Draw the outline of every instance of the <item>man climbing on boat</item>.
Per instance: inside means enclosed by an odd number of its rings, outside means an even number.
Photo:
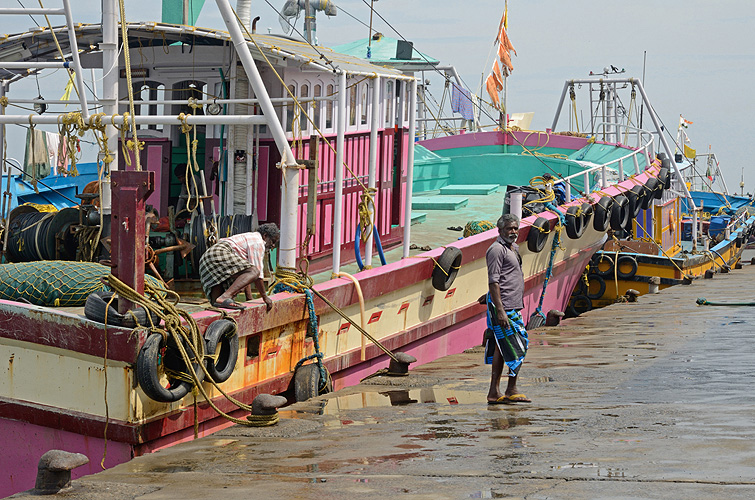
[[[516,385],[517,378],[528,347],[528,337],[520,311],[523,307],[524,279],[518,247],[515,242],[519,231],[519,217],[513,214],[505,214],[497,220],[499,236],[486,252],[486,259],[488,274],[489,291],[486,297],[488,333],[486,331],[485,362],[492,365],[491,383],[487,397],[488,404],[503,404],[531,402],[525,395],[518,392]],[[499,386],[504,364],[509,368],[507,389],[501,394]]]
[[[221,239],[204,253],[200,260],[199,270],[200,278],[205,294],[213,306],[230,309],[245,309],[243,305],[236,302],[233,298],[243,290],[247,301],[252,299],[251,284],[254,283],[269,312],[273,306],[272,300],[267,296],[262,274],[265,251],[273,248],[279,243],[280,231],[276,224],[268,223],[260,226],[256,232],[244,233]]]

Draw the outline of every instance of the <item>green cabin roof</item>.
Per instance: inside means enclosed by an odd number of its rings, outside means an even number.
[[[384,66],[389,66],[406,71],[415,71],[428,70],[433,68],[439,64],[439,60],[430,57],[413,48],[411,59],[397,59],[396,55],[398,40],[390,37],[374,35],[371,40],[370,49],[371,56],[369,60],[371,63]],[[367,51],[369,39],[361,39],[348,43],[332,47],[333,51],[365,59],[367,59]]]

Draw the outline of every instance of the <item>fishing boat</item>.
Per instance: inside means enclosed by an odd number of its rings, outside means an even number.
[[[636,300],[636,296],[657,292],[663,289],[738,267],[742,252],[752,233],[750,227],[755,221],[751,198],[730,196],[716,156],[711,153],[699,155],[686,144],[690,141],[684,129],[693,123],[680,116],[675,149],[685,151],[674,155],[674,162],[688,192],[670,190],[646,206],[639,207],[632,227],[615,235],[594,255],[581,280],[573,292],[567,312],[571,315],[577,315],[593,308],[602,307],[619,301]],[[706,159],[706,172],[704,176],[698,174],[696,165]],[[717,179],[724,192],[714,192],[712,183]],[[663,163],[667,169],[671,167],[671,160],[664,157]],[[636,196],[643,195],[638,188]]]
[[[479,344],[485,325],[485,310],[477,301],[486,288],[485,252],[498,233],[479,223],[530,206],[513,185],[527,184],[535,176],[544,211],[523,214],[519,240],[525,280],[525,314],[533,327],[564,310],[586,264],[607,239],[607,229],[628,226],[626,202],[612,203],[637,185],[670,188],[652,134],[609,122],[613,141],[553,130],[538,132],[503,129],[425,141],[422,161],[415,162],[416,77],[286,36],[256,34],[248,15],[239,19],[227,0],[216,1],[228,31],[203,29],[184,23],[122,22],[119,31],[117,1],[104,0],[102,24],[74,24],[69,0],[59,9],[36,9],[32,12],[65,17],[65,25],[10,35],[0,41],[1,123],[63,127],[66,142],[87,133],[99,144],[97,192],[78,193],[81,204],[46,214],[33,205],[21,205],[5,215],[0,311],[0,358],[7,360],[7,375],[0,383],[0,438],[8,445],[2,459],[1,495],[33,487],[38,457],[51,448],[86,454],[91,462],[73,471],[74,478],[237,423],[249,424],[250,404],[258,394],[285,394],[292,401],[353,384],[393,361],[422,363]],[[202,302],[196,267],[201,254],[221,237],[251,231],[264,222],[277,222],[282,230],[279,248],[270,264],[271,279],[294,288],[274,294],[270,313],[261,300],[247,301],[243,310],[220,311]],[[12,88],[30,71],[75,68],[68,78],[74,88],[84,89],[83,67],[102,70],[103,88],[93,103],[84,91],[66,103],[79,109],[54,112],[56,101],[32,100],[47,110],[35,116],[11,114],[14,105],[32,104],[12,97]],[[393,261],[346,276],[342,266],[361,243],[366,266],[372,264],[373,248],[399,254]],[[449,221],[477,221],[468,238],[443,230]],[[441,190],[412,192],[442,169]],[[641,90],[640,80],[616,79],[606,84],[611,89],[631,82]],[[183,199],[190,208],[183,219],[172,208]],[[1,15],[29,14],[28,8],[1,8]],[[625,131],[636,141],[632,147],[615,138]],[[427,207],[423,223],[411,224],[421,206]],[[168,219],[154,226],[146,217],[149,212]],[[178,181],[177,164],[189,180]],[[103,278],[112,292],[101,292]]]

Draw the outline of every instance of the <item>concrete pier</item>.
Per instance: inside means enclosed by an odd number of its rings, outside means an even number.
[[[413,368],[407,378],[370,378],[358,386],[286,408],[277,427],[253,429],[234,427],[209,437],[178,445],[73,482],[73,489],[61,498],[89,499],[324,498],[330,500],[371,498],[512,498],[547,499],[640,498],[666,499],[755,498],[755,307],[697,306],[698,296],[717,302],[749,302],[755,300],[755,266],[640,297],[638,302],[617,304],[530,333],[530,349],[521,372],[520,389],[534,401],[530,404],[486,405],[490,368],[482,363],[481,348]]]

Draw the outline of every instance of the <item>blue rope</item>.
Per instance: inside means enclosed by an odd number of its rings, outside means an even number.
[[[323,362],[323,355],[320,351],[319,340],[319,332],[317,316],[314,305],[313,294],[309,287],[302,290],[298,290],[286,284],[280,283],[273,288],[273,293],[285,292],[300,293],[304,292],[306,300],[309,316],[308,330],[313,339],[315,353],[299,360],[295,366],[294,372],[307,361],[315,359],[320,372],[320,385],[319,389],[322,390],[328,382],[327,374]]]
[[[544,283],[538,305],[534,314],[539,314],[544,319],[546,319],[546,315],[542,312],[542,307],[547,286],[552,275],[553,266],[555,258],[556,251],[560,244],[560,239],[561,233],[559,230],[556,234],[553,240],[548,266],[546,270]],[[565,217],[552,202],[545,203],[545,207],[559,216],[559,225],[565,225]]]

